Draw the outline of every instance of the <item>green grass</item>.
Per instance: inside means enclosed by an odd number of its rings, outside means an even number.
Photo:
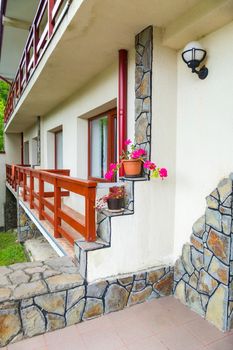
[[[27,258],[25,254],[23,246],[19,243],[16,242],[17,238],[16,234],[14,232],[10,232],[2,233],[0,231],[0,266],[3,266],[21,262],[23,262],[27,261]]]

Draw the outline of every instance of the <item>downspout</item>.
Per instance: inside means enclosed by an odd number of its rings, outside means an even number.
[[[123,49],[119,50],[119,60],[118,93],[118,112],[117,110],[118,116],[118,139],[119,159],[122,154],[123,153],[121,152],[126,150],[125,141],[127,137],[127,73],[128,67],[127,50]],[[123,176],[124,174],[123,169],[121,168],[118,175]]]

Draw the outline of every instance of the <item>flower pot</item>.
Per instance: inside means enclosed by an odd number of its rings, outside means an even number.
[[[122,162],[125,174],[125,177],[139,177],[141,176],[142,168],[142,163],[141,159],[131,159],[127,160],[122,160]]]
[[[107,201],[109,211],[110,210],[122,210],[120,209],[124,208],[124,198],[109,198]]]

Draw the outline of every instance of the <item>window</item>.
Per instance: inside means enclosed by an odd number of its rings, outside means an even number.
[[[32,150],[31,150],[32,152],[31,156],[32,160],[31,163],[32,167],[34,165],[38,165],[38,138],[36,137],[32,139]]]
[[[94,179],[98,181],[105,181],[104,176],[107,171],[109,167],[110,163],[117,161],[117,115],[116,108],[100,115],[96,117],[89,119],[89,161],[88,172],[89,178]]]
[[[55,169],[62,169],[63,167],[63,134],[62,130],[61,130],[54,132],[55,146]]]
[[[30,164],[29,159],[29,141],[25,141],[27,142],[24,142],[24,163],[25,165],[29,165]]]

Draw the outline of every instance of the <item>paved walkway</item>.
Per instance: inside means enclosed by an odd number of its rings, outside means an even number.
[[[219,331],[213,326],[172,297],[166,297],[148,302],[92,320],[73,326],[39,336],[10,345],[3,350],[15,350],[142,350],[233,350],[233,331],[229,333],[223,333]]]

